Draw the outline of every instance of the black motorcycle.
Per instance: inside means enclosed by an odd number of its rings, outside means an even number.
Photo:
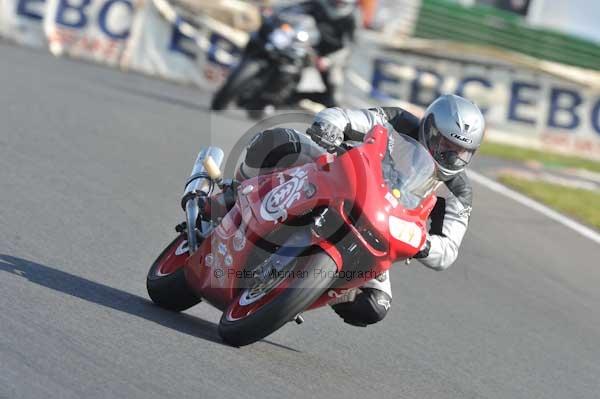
[[[250,117],[260,118],[267,106],[281,107],[296,106],[302,95],[297,91],[305,69],[313,67],[316,56],[313,49],[320,39],[315,20],[311,16],[296,14],[277,14],[265,19],[259,31],[252,35],[239,63],[231,72],[223,85],[214,95],[211,105],[211,110],[223,110],[233,101],[241,108],[248,110]]]

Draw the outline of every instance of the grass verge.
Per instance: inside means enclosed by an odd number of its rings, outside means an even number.
[[[535,181],[519,178],[509,175],[500,175],[499,180],[504,184],[565,214],[570,215],[588,225],[600,230],[600,193],[588,190],[566,187],[545,182]]]
[[[529,161],[537,161],[547,166],[553,167],[572,168],[584,169],[590,171],[600,173],[600,161],[589,160],[577,157],[552,153],[539,150],[530,149],[492,142],[486,142],[481,147],[479,153],[484,155],[496,157],[504,159],[513,160],[524,162]]]

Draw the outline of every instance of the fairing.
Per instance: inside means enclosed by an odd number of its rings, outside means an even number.
[[[312,229],[311,244],[325,250],[337,264],[340,271],[354,266],[349,265],[348,242],[355,243],[365,261],[358,266],[371,273],[358,278],[341,281],[332,290],[339,291],[360,285],[373,276],[383,273],[390,268],[393,262],[410,258],[418,252],[426,238],[426,221],[435,203],[431,181],[435,170],[430,168],[421,150],[428,154],[419,143],[411,139],[397,140],[396,149],[406,152],[393,165],[401,178],[392,185],[384,179],[384,160],[388,147],[388,134],[385,128],[378,126],[367,135],[364,144],[335,158],[327,154],[313,163],[244,181],[239,188],[237,203],[186,264],[186,275],[189,283],[204,299],[223,310],[240,294],[240,277],[259,252],[268,253],[264,238],[274,236],[274,232],[285,227],[286,235],[294,234],[294,229]],[[335,218],[343,235],[320,235],[314,224],[314,215],[326,208]],[[327,293],[311,307],[321,306],[332,299]]]

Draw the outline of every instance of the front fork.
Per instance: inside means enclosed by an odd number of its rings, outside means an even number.
[[[198,225],[198,219],[203,210],[202,208],[205,201],[213,192],[215,183],[220,184],[222,183],[220,168],[224,158],[224,151],[220,148],[211,146],[201,150],[198,155],[190,176],[186,182],[185,189],[181,201],[181,205],[186,213],[186,218],[188,242],[188,250],[191,255],[198,249],[198,237],[206,233],[203,221]]]

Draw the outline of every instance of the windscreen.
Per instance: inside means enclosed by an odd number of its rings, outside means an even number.
[[[388,151],[382,162],[383,176],[390,191],[401,204],[408,209],[416,209],[421,202],[435,190],[439,181],[436,177],[436,168],[434,160],[424,146],[410,137],[403,134],[391,133],[388,137]]]

